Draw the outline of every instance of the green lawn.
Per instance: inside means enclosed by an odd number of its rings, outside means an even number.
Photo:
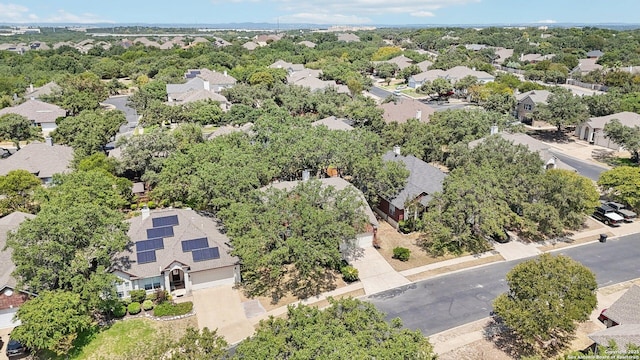
[[[68,357],[61,357],[49,356],[48,359],[120,359],[124,358],[131,359],[149,359],[159,356],[153,352],[162,349],[169,342],[177,339],[183,335],[186,328],[190,326],[198,328],[195,316],[180,320],[161,322],[142,318],[118,321],[108,328],[99,331],[95,329],[81,334],[74,344],[75,348],[71,352]]]

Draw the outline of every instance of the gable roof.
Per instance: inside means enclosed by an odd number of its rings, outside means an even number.
[[[316,44],[310,41],[305,41],[298,42],[299,45],[303,45],[310,48],[315,48],[316,46]]]
[[[396,64],[400,70],[404,69],[408,67],[413,64],[413,60],[412,60],[404,55],[400,55],[385,61],[373,62],[376,63],[385,63],[383,62],[389,63]]]
[[[616,301],[606,310],[606,317],[619,324],[640,324],[640,286],[633,285]]]
[[[56,144],[50,145],[38,142],[34,142],[25,146],[14,154],[5,159],[0,159],[0,176],[6,175],[9,171],[21,169],[26,170],[35,175],[41,179],[49,178],[56,173],[65,173],[70,171],[69,167],[73,159],[73,150],[70,146]]]
[[[434,193],[442,191],[444,179],[447,175],[439,169],[411,155],[406,156],[398,155],[391,150],[383,155],[383,161],[389,161],[400,162],[404,164],[406,168],[410,173],[405,186],[396,197],[390,200],[391,204],[398,209],[404,209],[407,202],[421,196],[420,203],[426,206],[431,199]]]
[[[640,324],[624,324],[611,327],[588,335],[589,338],[599,345],[607,347],[612,339],[615,342],[619,350],[626,349],[629,344],[637,345],[640,344]]]
[[[232,76],[228,75],[226,71],[222,73],[210,70],[206,68],[200,69],[189,69],[185,74],[185,78],[198,77],[206,81],[209,81],[211,85],[232,85],[236,84],[237,80]]]
[[[360,42],[360,38],[356,35],[352,33],[338,33],[337,36],[338,41],[351,42]]]
[[[270,67],[268,68],[280,69],[284,69],[288,71],[289,72],[301,71],[305,69],[305,68],[304,64],[295,64],[287,62],[283,60],[278,60],[267,67]]]
[[[39,100],[31,99],[19,105],[11,107],[0,109],[0,115],[11,114],[19,114],[38,124],[41,123],[55,123],[57,118],[66,116],[66,111],[59,106],[43,102]]]
[[[473,76],[481,80],[493,80],[494,76],[484,71],[478,71],[465,66],[456,66],[446,71],[446,77],[452,80],[456,81],[463,78],[467,76]]]
[[[295,71],[291,72],[287,77],[287,83],[294,83],[299,80],[305,77],[310,77],[319,78],[322,74],[322,70],[318,69],[302,69],[304,70]]]
[[[136,217],[126,221],[131,225],[128,234],[133,243],[131,248],[116,255],[116,264],[112,270],[119,270],[138,278],[145,278],[158,276],[175,262],[182,263],[189,267],[190,272],[194,272],[230,266],[238,264],[238,258],[229,254],[230,248],[227,244],[230,238],[220,232],[215,221],[199,214],[193,210],[187,209],[164,209],[150,212],[148,218]],[[148,239],[147,229],[153,229],[153,219],[176,215],[180,224],[173,226],[174,236],[164,237],[163,242],[164,248],[155,250],[156,261],[140,264],[137,259],[135,242]],[[191,252],[183,252],[182,241],[206,237],[210,248],[218,247],[219,258],[201,261],[194,261]]]
[[[499,47],[501,48],[495,48],[494,52],[497,56],[496,63],[501,64],[505,62],[507,58],[511,57],[513,55],[514,49],[510,49]]]
[[[16,279],[11,275],[15,268],[15,265],[11,259],[12,250],[8,248],[4,250],[9,230],[10,231],[16,230],[23,221],[35,218],[35,215],[21,212],[14,212],[4,217],[0,218],[0,290],[7,286],[13,289],[16,285]]]
[[[604,52],[603,52],[599,50],[594,50],[587,52],[586,56],[589,58],[594,58],[600,57],[604,55]]]
[[[349,120],[342,118],[338,118],[334,116],[331,116],[326,118],[318,120],[310,124],[313,126],[326,126],[330,130],[340,130],[349,131],[355,129],[348,124]]]
[[[587,73],[595,70],[602,69],[604,69],[602,65],[597,64],[598,59],[596,58],[587,58],[585,59],[578,59],[579,63],[577,67],[582,73]]]
[[[532,90],[515,96],[518,102],[520,102],[524,101],[527,97],[531,99],[534,103],[541,103],[546,104],[547,102],[548,97],[552,94],[550,91],[544,90]]]
[[[614,119],[618,119],[622,125],[630,127],[640,126],[640,114],[625,111],[605,116],[597,117],[590,118],[587,122],[588,125],[595,129],[603,129],[605,125],[609,122]]]
[[[369,206],[364,196],[360,190],[347,181],[339,177],[332,177],[328,178],[316,179],[321,182],[323,187],[333,187],[336,191],[341,191],[349,187],[355,190],[362,203],[361,209],[367,218],[369,222],[373,227],[377,228],[379,224],[375,215]],[[303,181],[283,181],[281,182],[273,183],[260,189],[263,191],[272,188],[288,191],[292,190]]]
[[[401,98],[378,106],[384,110],[383,117],[384,121],[388,123],[392,122],[405,123],[408,119],[415,118],[422,122],[428,122],[430,117],[435,111],[433,108],[417,100],[404,98]]]
[[[218,137],[238,132],[243,132],[249,134],[251,134],[253,126],[253,123],[249,122],[241,126],[226,125],[219,128],[214,131],[207,136],[207,140],[211,140]]]
[[[420,69],[422,72],[427,71],[430,66],[434,63],[428,60],[425,60],[416,64]]]
[[[60,89],[60,87],[54,82],[52,81],[40,87],[36,88],[32,91],[29,90],[31,89],[27,89],[26,96],[28,98],[32,98],[37,99],[42,96],[46,95],[50,95],[53,92]]]
[[[168,102],[169,105],[180,105],[203,100],[211,100],[220,102],[221,104],[228,103],[228,100],[223,95],[210,91],[203,89],[197,90],[190,90],[186,92],[182,93],[178,93],[174,94],[171,98],[173,101]]]
[[[166,84],[166,91],[168,95],[179,93],[185,93],[189,91],[205,89],[204,79],[196,77],[189,79],[186,83],[180,84]]]

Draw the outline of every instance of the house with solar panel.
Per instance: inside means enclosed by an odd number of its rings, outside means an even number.
[[[152,211],[145,209],[142,216],[128,220],[130,227],[128,234],[132,242],[129,248],[116,256],[112,272],[122,281],[116,285],[118,297],[127,298],[131,290],[145,289],[149,293],[161,288],[176,296],[186,295],[196,290],[225,285],[231,285],[240,282],[240,270],[238,258],[229,254],[230,250],[228,237],[220,232],[215,221],[189,209],[167,209]]]

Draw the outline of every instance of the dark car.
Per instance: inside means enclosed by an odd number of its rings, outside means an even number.
[[[7,346],[6,352],[6,356],[10,358],[10,357],[19,356],[25,354],[27,351],[26,347],[23,345],[18,341],[10,338],[8,343]]]
[[[593,214],[594,218],[610,226],[614,227],[619,226],[624,222],[624,218],[616,212],[614,208],[604,204],[597,207],[596,208]]]

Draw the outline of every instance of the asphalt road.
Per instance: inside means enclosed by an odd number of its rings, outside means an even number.
[[[607,168],[579,159],[566,155],[558,151],[550,150],[558,159],[572,167],[576,169],[578,173],[595,181],[599,179],[601,173],[608,170]]]
[[[132,130],[137,126],[138,120],[138,115],[135,109],[127,106],[128,96],[115,96],[111,97],[104,101],[104,103],[113,105],[116,109],[124,112],[127,120],[127,124],[122,125],[120,129],[120,133],[124,133]]]
[[[426,336],[437,333],[487,317],[492,309],[492,301],[500,294],[508,290],[505,278],[506,273],[522,260],[498,263],[447,275],[415,283],[369,296],[366,300],[371,302],[380,310],[387,314],[387,319],[401,318],[405,327],[411,329],[419,329]],[[569,256],[590,268],[595,274],[600,287],[634,279],[640,277],[640,246],[638,246],[640,235],[636,234],[617,239],[609,240],[605,243],[597,243],[585,245],[557,252]]]
[[[389,96],[393,94],[393,92],[385,90],[385,89],[374,86],[373,86],[367,91],[372,94],[380,98],[381,99],[385,99]]]

